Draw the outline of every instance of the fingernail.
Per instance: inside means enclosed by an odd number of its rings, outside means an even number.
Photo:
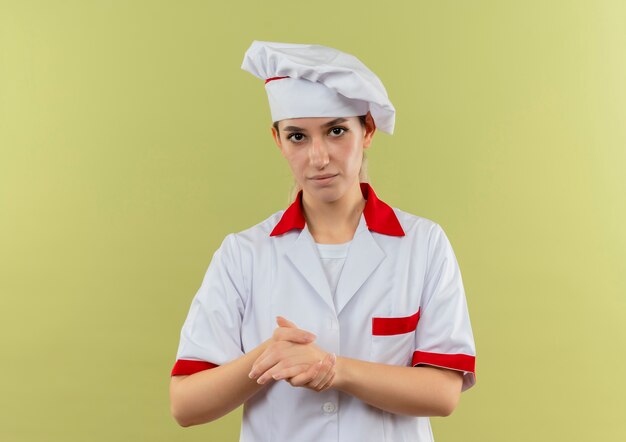
[[[254,378],[254,374],[256,374],[252,371],[251,371],[248,376],[250,377],[248,378],[252,378],[250,379]]]

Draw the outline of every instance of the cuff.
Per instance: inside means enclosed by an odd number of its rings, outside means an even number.
[[[180,359],[176,361],[176,362],[171,372],[171,376],[180,375],[189,375],[201,371],[217,367],[218,365],[205,361],[193,360]]]
[[[414,351],[412,359],[412,366],[414,367],[421,364],[430,365],[464,372],[463,373],[463,382],[462,391],[469,389],[476,383],[475,360],[475,356],[466,354],[446,354],[418,351]]]

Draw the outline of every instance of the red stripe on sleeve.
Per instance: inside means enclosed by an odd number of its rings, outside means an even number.
[[[188,375],[193,374],[200,371],[217,367],[218,365],[208,362],[204,361],[192,360],[187,360],[181,359],[177,360],[171,372],[171,376],[180,375]]]
[[[444,354],[419,351],[415,351],[412,358],[412,365],[415,366],[419,364],[425,364],[465,371],[475,373],[475,356],[464,354]]]
[[[406,333],[416,330],[420,315],[420,309],[416,313],[407,317],[376,317],[372,318],[372,335],[393,335]]]

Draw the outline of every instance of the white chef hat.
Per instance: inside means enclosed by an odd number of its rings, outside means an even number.
[[[343,117],[364,115],[370,111],[377,128],[393,135],[395,120],[395,109],[389,99],[385,87],[376,75],[354,56],[329,47],[311,44],[298,44],[258,41],[254,40],[246,52],[241,68],[264,80],[273,122],[290,118],[313,117]]]

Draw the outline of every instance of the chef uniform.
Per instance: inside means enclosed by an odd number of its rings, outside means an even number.
[[[345,357],[393,365],[407,366],[430,365],[463,372],[462,392],[475,385],[475,347],[461,274],[453,249],[441,226],[432,220],[393,208],[378,198],[370,183],[359,183],[366,203],[352,241],[335,247],[317,244],[309,231],[303,211],[301,190],[288,208],[276,212],[258,224],[240,232],[228,234],[214,254],[182,328],[176,361],[170,375],[186,375],[227,363],[244,355],[272,336],[278,315],[317,335],[315,343],[323,350]],[[273,120],[315,116],[337,117],[363,115],[370,111],[378,129],[393,134],[395,111],[380,80],[355,57],[324,46],[254,41],[247,51],[242,68],[265,80]],[[351,395],[332,389],[319,392],[274,380],[244,403],[240,441],[434,441],[429,418],[394,414],[372,406]]]

